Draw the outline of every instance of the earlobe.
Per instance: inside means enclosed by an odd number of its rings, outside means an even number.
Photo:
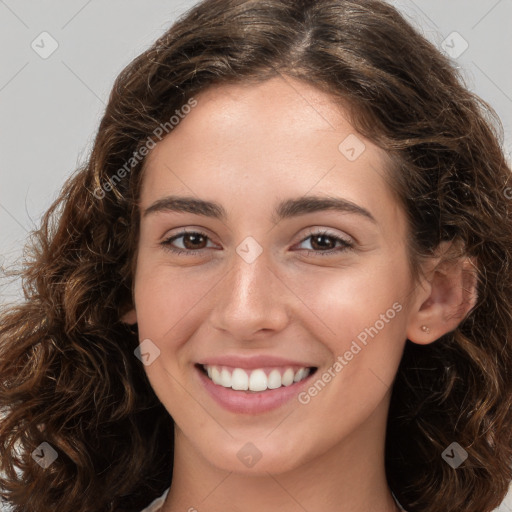
[[[431,279],[429,280],[430,292],[427,298],[421,298],[415,313],[411,316],[407,331],[407,338],[414,343],[423,344],[428,344],[435,341],[445,334],[456,329],[475,305],[477,301],[477,273],[474,261],[468,257],[463,257],[455,260],[443,260],[434,268]]]
[[[136,310],[133,308],[126,313],[121,316],[121,321],[130,325],[137,323],[137,317]]]

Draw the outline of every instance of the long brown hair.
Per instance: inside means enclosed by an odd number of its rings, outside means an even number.
[[[169,119],[197,94],[212,85],[234,82],[254,83],[279,75],[298,78],[323,90],[348,111],[354,127],[393,157],[393,183],[410,225],[410,255],[413,269],[444,240],[459,240],[462,253],[474,257],[479,266],[478,303],[457,328],[432,344],[421,346],[407,341],[392,393],[386,440],[386,469],[389,486],[409,512],[486,512],[495,509],[505,497],[512,475],[512,216],[509,190],[511,174],[503,155],[501,126],[492,108],[466,89],[450,60],[414,30],[392,6],[377,0],[206,0],[185,14],[146,51],[125,68],[115,82],[88,163],[69,178],[32,237],[21,273],[26,302],[5,307],[0,319],[0,488],[15,512],[58,510],[62,512],[139,511],[169,486],[172,478],[172,419],[157,398],[134,351],[139,336],[119,320],[132,305],[132,291],[139,218],[137,203],[144,159],[139,157],[165,126],[170,134]],[[441,453],[455,441],[468,452],[468,458],[456,470],[444,461]],[[53,446],[59,457],[44,470],[31,455],[43,441]]]

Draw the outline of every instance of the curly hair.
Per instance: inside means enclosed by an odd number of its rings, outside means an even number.
[[[57,510],[67,512],[138,511],[170,485],[172,479],[173,421],[155,394],[135,353],[139,340],[136,332],[119,319],[133,307],[132,294],[140,215],[137,205],[145,158],[137,158],[176,110],[213,84],[257,83],[278,75],[299,79],[329,94],[348,113],[355,129],[390,154],[393,162],[392,184],[410,225],[409,256],[414,270],[445,240],[458,240],[462,253],[478,262],[478,302],[455,330],[426,346],[407,341],[392,391],[386,436],[385,464],[388,484],[409,512],[488,512],[500,506],[512,477],[512,207],[507,195],[512,175],[502,150],[502,126],[492,107],[468,90],[453,64],[405,20],[392,6],[380,0],[205,0],[187,12],[148,49],[129,64],[116,79],[88,161],[70,177],[29,241],[21,275],[25,301],[4,306],[0,320],[0,493],[17,512]],[[468,459],[455,470],[445,463],[441,454],[455,440],[468,452]],[[59,457],[44,470],[30,456],[45,441],[57,451]]]

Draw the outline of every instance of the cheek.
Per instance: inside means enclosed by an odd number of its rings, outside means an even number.
[[[304,304],[304,311],[311,311],[310,318],[317,318],[315,331],[330,340],[338,340],[339,343],[355,337],[369,327],[376,323],[379,331],[389,331],[390,324],[395,324],[395,329],[403,324],[394,320],[400,317],[396,309],[403,309],[408,283],[405,267],[399,260],[384,262],[380,258],[371,259],[364,265],[343,268],[323,269],[314,273],[290,276],[289,285]],[[397,305],[393,308],[394,303],[399,303],[401,307]]]
[[[327,387],[331,388],[330,401],[339,404],[347,403],[356,404],[371,403],[383,395],[392,383],[399,364],[405,341],[406,323],[406,307],[405,300],[409,282],[405,262],[397,259],[386,262],[377,260],[359,268],[336,269],[330,274],[320,273],[313,279],[295,279],[295,289],[305,305],[303,319],[308,318],[307,327],[314,337],[327,347],[331,355],[332,364],[323,371],[331,371],[324,378],[330,382]],[[322,379],[322,371],[317,377]]]
[[[135,302],[140,336],[151,337],[164,340],[170,329],[174,329],[178,332],[189,322],[188,318],[193,315],[201,301],[205,299],[212,287],[212,280],[204,273],[199,280],[196,271],[195,275],[191,269],[175,268],[163,265],[142,266],[137,273],[135,291]]]

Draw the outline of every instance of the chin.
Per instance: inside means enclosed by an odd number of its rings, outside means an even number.
[[[224,445],[215,443],[215,450],[208,449],[203,451],[203,456],[214,466],[221,470],[247,475],[264,476],[269,473],[276,474],[288,472],[300,466],[308,457],[304,451],[304,443],[298,440],[295,444],[289,439],[285,441],[276,437],[272,440],[262,437],[253,441],[248,438],[241,440],[232,440]]]

